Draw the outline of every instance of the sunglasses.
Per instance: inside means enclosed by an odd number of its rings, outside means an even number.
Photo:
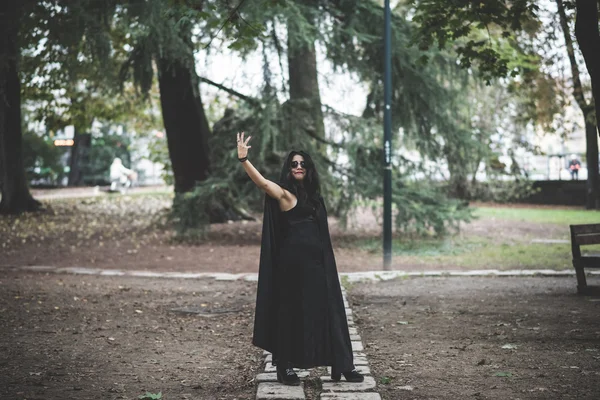
[[[306,168],[306,166],[305,161],[299,161],[301,162],[296,161],[292,161],[291,163],[291,167],[293,168],[297,168],[299,164],[302,168]]]

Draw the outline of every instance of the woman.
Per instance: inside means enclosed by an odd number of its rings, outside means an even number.
[[[291,151],[284,163],[278,184],[265,179],[247,159],[250,137],[245,140],[243,131],[237,138],[238,158],[251,180],[266,193],[265,202],[253,344],[273,353],[273,364],[277,366],[277,380],[287,385],[298,385],[300,381],[293,368],[305,369],[320,366],[332,366],[331,380],[340,381],[342,373],[348,382],[362,382],[365,378],[354,369],[351,344],[339,281],[328,228],[326,208],[319,192],[319,181],[316,168],[309,155],[301,151]]]

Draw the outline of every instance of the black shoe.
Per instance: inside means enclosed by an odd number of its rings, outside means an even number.
[[[292,367],[288,363],[287,367],[282,367],[282,363],[278,363],[277,368],[276,366],[277,372],[277,381],[285,385],[296,386],[300,385],[300,380],[298,376],[294,371]]]
[[[359,373],[355,367],[353,370],[345,372],[339,372],[333,368],[332,367],[331,379],[336,382],[341,380],[341,375],[343,374],[347,382],[356,382],[356,383],[365,381],[364,380],[364,376]]]

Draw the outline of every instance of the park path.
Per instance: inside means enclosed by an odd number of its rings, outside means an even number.
[[[528,269],[518,270],[506,270],[485,269],[481,270],[470,270],[466,271],[454,270],[407,271],[401,270],[381,271],[344,272],[339,274],[342,279],[346,279],[349,283],[369,281],[386,281],[398,278],[417,277],[532,277],[537,276],[554,277],[575,276],[575,270]],[[80,267],[61,267],[37,265],[21,266],[0,265],[0,269],[30,271],[52,273],[62,273],[82,275],[122,276],[176,279],[202,279],[211,278],[224,281],[242,280],[247,281],[258,281],[258,273],[193,272],[183,272],[161,271],[111,269]],[[600,270],[585,271],[587,276],[600,276]]]
[[[327,368],[328,375],[320,377],[322,389],[318,399],[327,400],[381,400],[380,396],[376,391],[376,383],[371,374],[367,357],[364,352],[362,340],[355,325],[352,311],[347,300],[346,291],[342,287],[342,293],[349,330],[356,369],[366,377],[363,383],[347,383],[344,378],[338,382],[333,382],[330,377],[331,369]],[[258,384],[256,400],[302,400],[307,398],[303,381],[300,386],[287,386],[277,382],[276,367],[272,365],[272,354],[264,351],[264,372],[257,375],[256,380]],[[310,370],[299,370],[298,374],[301,379],[306,378],[310,374]]]
[[[94,187],[76,187],[52,189],[31,189],[32,196],[38,200],[52,200],[57,199],[80,198],[92,197],[109,195],[108,187],[102,187],[96,186]],[[174,189],[170,186],[141,186],[128,189],[127,194],[131,194],[154,193],[158,192],[171,193]]]

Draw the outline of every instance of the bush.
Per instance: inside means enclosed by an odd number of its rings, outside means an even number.
[[[519,180],[503,181],[495,180],[484,182],[478,182],[471,186],[469,192],[471,200],[490,202],[503,203],[516,202],[528,197],[540,189],[533,188],[533,182],[528,180],[523,180]]]
[[[29,182],[44,183],[50,185],[57,185],[64,175],[63,166],[60,159],[63,153],[61,148],[54,146],[53,142],[47,138],[38,135],[32,131],[24,130],[23,135],[23,160],[27,178]]]
[[[174,224],[177,240],[189,242],[197,242],[204,239],[210,228],[210,223],[225,222],[229,220],[252,219],[247,210],[233,204],[238,204],[232,196],[235,191],[231,188],[231,182],[210,177],[208,180],[198,183],[193,191],[189,192],[176,194],[169,218]]]
[[[150,142],[148,146],[149,154],[149,160],[155,163],[159,163],[164,166],[162,172],[161,177],[168,186],[174,184],[174,178],[166,138],[157,136],[154,136]]]

